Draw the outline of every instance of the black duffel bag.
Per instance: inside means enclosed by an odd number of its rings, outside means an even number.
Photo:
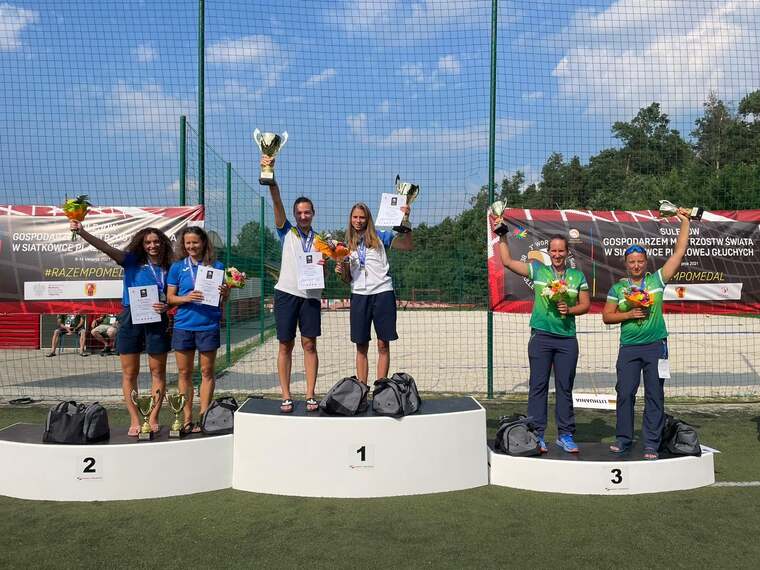
[[[533,424],[530,418],[520,414],[516,414],[512,416],[504,416],[499,419],[499,427],[497,430],[494,443],[496,450],[514,456],[535,456],[540,455],[540,444]]]
[[[43,437],[43,442],[48,443],[71,444],[83,444],[94,443],[109,439],[110,431],[106,409],[97,402],[89,405],[78,404],[74,401],[65,401],[59,403],[49,411],[46,422]]]
[[[660,451],[666,451],[674,455],[691,456],[701,456],[701,448],[698,435],[695,428],[682,420],[674,417],[666,413],[660,447]]]
[[[234,427],[234,413],[238,408],[238,404],[233,396],[217,398],[211,402],[208,408],[204,414],[201,421],[201,429],[204,434],[211,435],[220,435],[233,433]]]
[[[352,416],[366,411],[368,407],[367,397],[368,395],[368,386],[357,379],[356,376],[342,378],[330,389],[320,403],[319,408],[324,412],[331,415],[335,415]]]
[[[409,374],[397,372],[390,378],[379,379],[374,384],[372,408],[375,414],[396,417],[400,417],[416,413],[421,405],[421,399],[415,381]]]

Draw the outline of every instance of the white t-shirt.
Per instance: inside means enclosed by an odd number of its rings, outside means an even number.
[[[290,222],[286,219],[284,227],[276,229],[281,242],[282,248],[282,258],[279,277],[274,289],[299,297],[313,299],[321,299],[322,289],[314,289],[304,290],[298,289],[298,268],[297,266],[299,254],[304,251],[304,246],[300,235]],[[308,251],[314,252],[321,255],[314,247],[313,239]]]
[[[390,247],[394,233],[382,230],[377,232],[381,242],[378,248],[366,248],[365,253],[364,265],[362,267],[360,251],[352,251],[349,257],[351,274],[351,290],[353,294],[366,295],[371,295],[393,290],[392,278],[389,274],[389,267],[385,247]]]

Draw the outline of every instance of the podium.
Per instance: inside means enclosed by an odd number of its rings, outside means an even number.
[[[188,494],[222,489],[231,487],[233,435],[210,437],[191,435],[179,440],[169,439],[166,426],[152,441],[140,442],[126,435],[127,427],[112,428],[111,440],[102,443],[83,445],[42,444],[44,426],[20,423],[0,430],[0,494],[23,499],[61,501],[100,501],[154,498]]]
[[[576,454],[566,453],[551,443],[548,454],[531,457],[514,457],[497,452],[489,445],[490,484],[526,490],[573,494],[608,495],[628,495],[693,489],[714,483],[714,450],[703,445],[701,457],[671,456],[661,453],[658,460],[643,460],[643,448],[637,446],[625,454],[616,455],[610,452],[608,443],[579,443],[580,452]]]
[[[278,400],[249,399],[236,413],[235,422],[232,487],[240,490],[290,496],[360,498],[423,494],[473,488],[488,484],[485,411],[475,399],[467,397],[424,401],[418,413],[398,419],[374,414],[371,409],[360,415],[349,417],[329,416],[321,412],[306,413],[304,402],[297,402],[293,414],[280,414]]]

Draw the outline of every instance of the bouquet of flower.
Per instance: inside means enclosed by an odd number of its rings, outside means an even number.
[[[564,302],[567,303],[569,299],[568,287],[567,282],[563,279],[554,279],[547,284],[541,291],[541,295],[545,297],[550,301],[556,304],[560,302]],[[566,315],[560,314],[561,318],[565,318]]]
[[[648,309],[654,304],[654,299],[647,290],[635,286],[631,286],[624,289],[623,294],[628,305],[632,308],[637,308]],[[642,324],[643,319],[638,319],[638,325]]]
[[[233,288],[244,288],[247,278],[245,273],[240,271],[234,267],[229,267],[225,269],[225,282],[228,287]]]
[[[339,263],[350,254],[348,247],[342,242],[337,241],[332,238],[331,234],[327,233],[320,233],[315,236],[314,245],[317,250],[325,256],[329,257]]]
[[[70,220],[75,220],[81,222],[85,219],[91,204],[88,200],[88,194],[77,196],[71,199],[67,199],[63,205],[62,209],[66,217]],[[72,241],[76,240],[76,232],[72,232],[71,239]]]

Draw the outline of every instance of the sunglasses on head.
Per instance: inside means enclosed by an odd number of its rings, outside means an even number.
[[[641,253],[645,255],[646,255],[647,252],[646,252],[645,248],[640,245],[636,244],[629,246],[625,251],[623,256],[627,256],[633,253]]]

